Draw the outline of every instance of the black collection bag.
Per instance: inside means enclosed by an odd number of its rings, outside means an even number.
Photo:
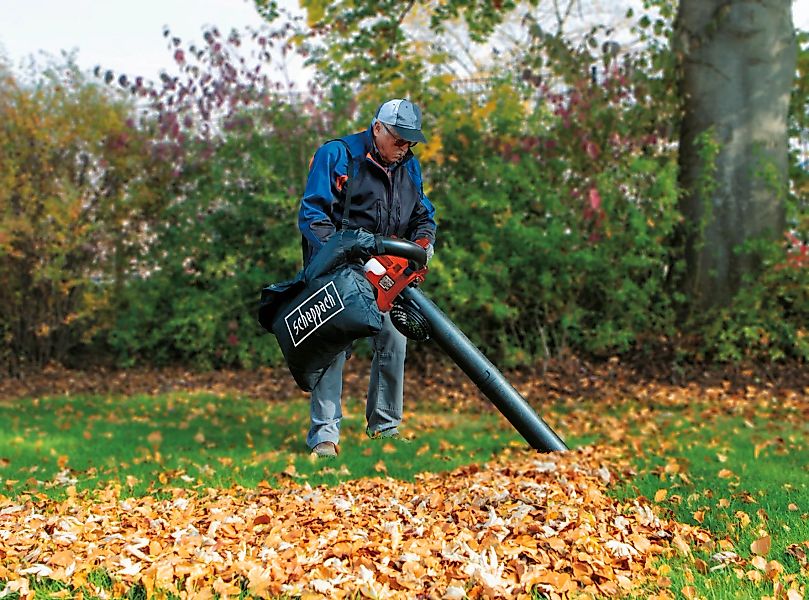
[[[346,352],[355,340],[377,334],[381,330],[383,317],[377,305],[373,288],[364,275],[362,264],[374,254],[382,253],[381,238],[363,230],[347,230],[351,204],[351,187],[353,160],[349,151],[349,161],[346,204],[340,230],[313,256],[308,266],[292,280],[267,286],[262,291],[259,312],[259,323],[276,336],[288,367],[299,388],[310,392],[336,357],[342,352]]]
[[[377,305],[373,288],[365,276],[362,265],[378,246],[378,237],[363,231],[339,231],[317,253],[308,267],[292,280],[268,286],[262,291],[259,313],[259,321],[263,327],[275,335],[290,371],[299,387],[305,391],[311,391],[334,359],[342,352],[346,352],[355,340],[377,334],[381,331],[383,317]]]

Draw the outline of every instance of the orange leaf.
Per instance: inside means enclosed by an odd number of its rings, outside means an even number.
[[[551,585],[556,590],[562,590],[568,583],[571,577],[566,573],[548,572],[541,576],[538,580],[541,583],[545,583]]]
[[[256,516],[253,521],[253,525],[255,526],[270,523],[271,521],[270,517],[266,514],[262,514],[257,516]]]
[[[751,553],[761,556],[765,556],[769,553],[771,546],[771,537],[768,535],[766,535],[753,542],[750,546]]]
[[[682,595],[689,600],[694,600],[698,597],[696,589],[692,586],[684,586],[681,590]]]

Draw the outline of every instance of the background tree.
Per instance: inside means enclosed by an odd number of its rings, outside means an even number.
[[[682,57],[681,93],[684,107],[679,150],[683,196],[681,205],[686,227],[684,289],[695,309],[726,306],[740,289],[744,275],[760,272],[761,258],[744,245],[756,239],[781,239],[785,229],[785,205],[788,189],[787,117],[796,62],[796,41],[789,0],[767,0],[759,2],[714,0],[681,0],[675,32]]]
[[[272,1],[260,5],[271,26],[248,32],[205,30],[202,42],[186,43],[164,31],[178,70],[155,83],[98,68],[99,83],[90,83],[72,68],[50,69],[22,80],[2,68],[0,94],[0,298],[6,314],[0,324],[0,364],[15,373],[51,360],[73,361],[114,359],[120,364],[181,364],[202,368],[275,364],[281,359],[275,342],[254,320],[259,291],[264,284],[289,278],[301,265],[294,214],[305,182],[308,159],[325,139],[367,128],[375,107],[389,96],[408,96],[423,106],[429,142],[416,149],[426,176],[426,191],[438,208],[440,240],[426,288],[485,352],[504,365],[527,365],[572,354],[588,358],[638,354],[668,360],[809,358],[809,222],[806,217],[806,169],[793,151],[789,194],[776,161],[777,145],[742,146],[754,182],[766,182],[735,219],[771,202],[777,218],[768,241],[743,238],[743,259],[709,210],[692,216],[688,248],[696,258],[710,240],[700,235],[714,226],[733,265],[750,265],[729,303],[677,324],[674,315],[684,299],[670,284],[685,272],[684,250],[674,233],[684,219],[678,208],[678,138],[682,113],[672,32],[677,5],[672,0],[647,0],[641,13],[626,12],[629,30],[613,31],[602,25],[571,33],[571,15],[588,10],[591,2],[392,2],[308,0],[308,27],[284,21]],[[712,198],[719,187],[741,184],[717,177],[747,130],[735,131],[728,142],[708,127],[694,131],[688,158],[695,169],[687,200]],[[309,94],[296,94],[266,74],[268,64],[296,49],[308,55],[320,74]],[[807,50],[804,44],[789,112],[792,138],[807,139]],[[718,37],[718,21],[701,34],[711,43]],[[778,237],[780,222],[789,225],[788,244]]]
[[[151,159],[146,137],[133,126],[129,105],[84,78],[73,63],[52,67],[26,81],[8,72],[0,73],[0,152],[4,160],[0,161],[0,302],[2,306],[0,368],[14,375],[50,362],[77,359],[77,348],[91,341],[97,329],[109,323],[116,292],[122,287],[125,264],[139,251],[139,241],[166,192],[160,163]]]

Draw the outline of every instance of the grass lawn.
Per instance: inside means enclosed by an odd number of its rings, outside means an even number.
[[[289,481],[317,485],[380,476],[412,481],[418,473],[445,471],[470,463],[480,464],[525,446],[523,441],[499,413],[431,412],[421,409],[406,414],[406,441],[368,440],[364,433],[364,406],[354,398],[346,402],[340,457],[330,460],[313,460],[304,444],[309,409],[305,399],[271,403],[229,395],[172,393],[158,396],[106,397],[50,397],[0,403],[0,481],[8,498],[61,498],[99,491],[111,483],[121,487],[123,497],[159,496],[165,488],[284,487]],[[635,473],[612,486],[610,493],[623,501],[641,497],[656,505],[661,515],[705,528],[716,542],[712,548],[679,547],[667,557],[655,584],[636,597],[735,598],[809,598],[806,556],[809,552],[809,415],[806,397],[771,394],[718,400],[691,390],[681,390],[675,401],[618,397],[609,402],[567,402],[548,415],[570,445],[614,446],[633,464]],[[66,593],[62,586],[46,579],[37,582],[39,598]],[[112,583],[102,572],[98,581]]]
[[[7,424],[0,433],[0,474],[9,493],[41,492],[57,499],[71,486],[80,491],[116,482],[128,488],[126,492],[136,496],[157,491],[162,487],[229,487],[236,484],[251,488],[263,481],[280,486],[289,478],[315,486],[364,477],[387,476],[408,480],[423,471],[443,471],[474,462],[486,462],[509,445],[522,446],[521,438],[497,412],[470,418],[466,415],[406,413],[406,440],[382,442],[365,437],[364,406],[352,399],[345,404],[340,457],[336,460],[316,460],[304,443],[308,425],[308,402],[304,399],[272,404],[233,396],[218,397],[205,394],[172,394],[163,396],[46,398],[0,405],[0,419]]]

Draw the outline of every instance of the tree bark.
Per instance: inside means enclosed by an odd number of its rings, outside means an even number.
[[[686,271],[682,286],[693,309],[702,310],[726,304],[740,288],[744,274],[754,274],[759,267],[753,253],[739,252],[740,245],[753,239],[779,239],[785,228],[785,200],[788,187],[788,142],[787,119],[791,87],[796,65],[797,47],[790,0],[680,0],[676,31],[682,63],[681,92],[685,106],[680,137],[680,177],[684,194],[680,204],[684,219]]]

